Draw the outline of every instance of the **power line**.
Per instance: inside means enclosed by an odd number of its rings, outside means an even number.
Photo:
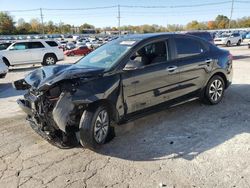
[[[156,8],[156,9],[163,8],[182,8],[197,7],[209,6],[214,5],[228,4],[232,2],[230,1],[222,1],[224,2],[210,3],[195,4],[191,5],[190,4],[188,5],[184,5],[168,6],[139,6],[125,5],[121,5],[121,7],[128,8],[148,8],[150,9],[153,8],[151,9]]]
[[[29,12],[34,11],[38,11],[41,9],[25,9],[23,10],[2,10],[2,12]]]
[[[60,8],[56,9],[50,8],[43,8],[43,10],[50,11],[66,11],[81,10],[89,10],[104,9],[108,9],[115,8],[118,6],[106,6],[102,7],[96,7],[82,8]]]
[[[137,5],[139,6],[129,5],[119,5],[120,8],[140,8],[149,9],[147,8],[153,9],[172,8],[185,8],[198,7],[202,7],[215,5],[228,4],[232,2],[230,1],[220,1],[222,2],[210,3],[203,3],[190,5],[190,4],[183,5],[169,6],[162,6],[164,5],[158,6],[143,6]],[[113,6],[94,7],[82,8],[42,8],[43,11],[74,11],[79,10],[79,11],[83,10],[87,10],[106,9],[110,9],[119,7],[117,5],[113,5]],[[25,9],[23,10],[1,10],[4,12],[25,12],[34,11],[38,11],[41,9]],[[236,1],[234,2],[245,3],[250,3],[250,1]]]

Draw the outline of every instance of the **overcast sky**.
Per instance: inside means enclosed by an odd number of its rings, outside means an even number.
[[[40,18],[40,14],[39,10],[24,12],[14,12],[14,10],[35,9],[43,8],[54,9],[83,8],[87,8],[98,7],[123,5],[136,6],[166,6],[162,8],[153,8],[121,7],[121,25],[132,25],[153,24],[157,24],[165,26],[168,24],[185,24],[191,20],[206,21],[213,20],[219,13],[229,17],[231,5],[230,1],[222,0],[178,0],[180,1],[172,0],[138,0],[134,1],[130,0],[72,0],[16,0],[0,0],[0,11],[9,11],[16,21],[20,18],[24,18],[27,22],[32,18]],[[86,22],[94,25],[98,27],[111,26],[117,26],[118,23],[117,18],[117,7],[103,9],[87,10],[43,10],[44,18],[44,22],[51,20],[57,23],[61,21],[70,24],[79,25]],[[245,16],[250,16],[249,6],[250,8],[250,0],[249,3],[245,3],[235,2],[233,17],[233,19],[239,18]],[[222,2],[223,4],[218,5],[196,6],[194,5],[209,3],[219,3]],[[175,7],[181,5],[195,6],[194,7]]]

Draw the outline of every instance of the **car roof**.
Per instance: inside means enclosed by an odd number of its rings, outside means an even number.
[[[164,32],[166,33],[155,33],[139,34],[132,34],[124,35],[119,37],[120,39],[129,40],[141,40],[149,38],[157,37],[166,36],[176,35],[176,33],[168,33]]]
[[[56,40],[50,39],[30,39],[26,40],[18,40],[13,43],[26,42],[43,42],[52,41],[56,42]]]

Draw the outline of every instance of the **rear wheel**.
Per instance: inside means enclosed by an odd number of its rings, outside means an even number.
[[[52,65],[56,64],[57,59],[56,59],[55,55],[51,54],[47,54],[49,55],[45,55],[42,65]]]
[[[211,78],[206,87],[203,100],[206,104],[209,104],[214,105],[219,103],[222,99],[224,95],[225,85],[225,83],[222,77],[217,75],[216,75]]]
[[[102,144],[106,143],[110,129],[110,115],[107,107],[101,105],[101,106],[98,107],[93,109],[88,109],[84,111],[82,116],[81,119],[79,127],[80,127],[80,141],[81,145],[85,146],[91,149],[98,149]]]
[[[227,47],[231,46],[231,42],[229,41],[227,41],[226,45]]]

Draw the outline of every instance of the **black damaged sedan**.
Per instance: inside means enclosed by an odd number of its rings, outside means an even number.
[[[39,134],[52,143],[62,148],[69,147],[79,143],[92,149],[96,149],[114,136],[114,125],[130,120],[152,111],[181,103],[197,97],[207,104],[218,104],[222,99],[225,91],[231,83],[232,77],[232,56],[228,51],[222,50],[202,39],[197,37],[183,34],[166,34],[159,34],[131,35],[121,37],[102,46],[74,64],[68,65],[59,65],[43,67],[32,72],[23,79],[14,82],[15,89],[28,91],[23,98],[17,101],[19,105],[27,115],[27,119],[31,125]]]

